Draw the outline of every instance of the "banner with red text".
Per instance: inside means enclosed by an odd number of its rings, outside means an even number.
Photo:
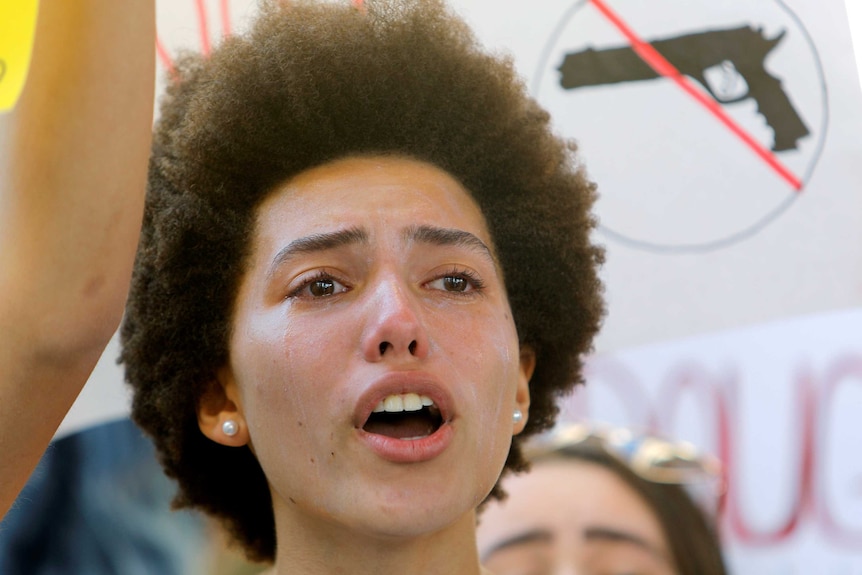
[[[669,343],[654,344],[596,356],[588,364],[586,386],[578,389],[565,405],[562,420],[593,420],[654,432],[693,443],[701,449],[719,455],[727,470],[727,488],[720,520],[722,539],[735,575],[818,573],[853,575],[862,572],[862,403],[862,307],[850,311],[813,315],[685,339]]]

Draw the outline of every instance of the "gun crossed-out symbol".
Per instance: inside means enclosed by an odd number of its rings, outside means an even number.
[[[675,67],[681,73],[697,81],[721,104],[728,104],[752,98],[757,102],[758,109],[775,133],[772,150],[778,152],[797,148],[797,141],[810,133],[782,88],[781,81],[768,73],[763,66],[765,58],[785,36],[784,30],[774,38],[766,38],[761,29],[744,26],[736,28],[705,31],[650,41],[649,45]],[[656,79],[661,77],[629,45],[600,50],[589,49],[566,54],[559,68],[561,87],[568,90],[591,86]]]
[[[658,0],[646,4],[621,0],[574,0],[558,19],[542,51],[531,88],[541,104],[547,107],[566,135],[580,141],[601,191],[597,209],[602,233],[629,246],[659,253],[709,252],[751,238],[784,213],[805,188],[823,150],[829,116],[826,82],[817,46],[802,21],[780,0],[763,0],[762,10],[752,12],[745,0],[717,3],[706,0]],[[681,14],[674,23],[652,18],[656,13]]]

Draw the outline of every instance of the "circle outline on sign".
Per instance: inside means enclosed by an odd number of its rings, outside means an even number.
[[[811,159],[801,180],[803,185],[771,210],[767,212],[754,223],[725,237],[716,240],[694,243],[671,245],[657,243],[631,238],[598,222],[597,229],[606,236],[626,246],[656,253],[676,254],[704,253],[728,247],[754,236],[773,222],[793,204],[806,187],[821,157],[829,127],[829,112],[828,89],[821,59],[813,39],[801,20],[782,0],[774,0],[777,5],[794,21],[801,31],[813,57],[820,85],[822,104],[822,124],[813,151]],[[530,89],[534,98],[541,103],[539,96],[539,90],[551,53],[571,18],[591,0],[577,0],[563,14],[552,31],[539,56],[539,63],[536,67]]]

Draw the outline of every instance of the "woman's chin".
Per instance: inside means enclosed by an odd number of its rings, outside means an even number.
[[[409,489],[394,485],[389,488],[378,488],[371,493],[363,495],[356,493],[336,507],[329,505],[319,507],[301,505],[300,513],[293,512],[281,520],[295,528],[318,523],[328,529],[340,532],[346,537],[372,541],[377,540],[391,545],[406,544],[410,542],[464,529],[463,537],[472,532],[475,526],[475,509],[484,497],[481,492],[472,497],[464,495],[469,489],[442,490],[438,488],[420,489],[415,486]]]

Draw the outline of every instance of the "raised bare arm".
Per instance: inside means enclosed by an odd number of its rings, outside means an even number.
[[[154,61],[155,0],[42,0],[29,79],[15,112],[2,119],[6,129],[0,184],[0,462],[0,517],[8,510],[88,377],[122,316],[140,226],[152,121],[155,66]]]

